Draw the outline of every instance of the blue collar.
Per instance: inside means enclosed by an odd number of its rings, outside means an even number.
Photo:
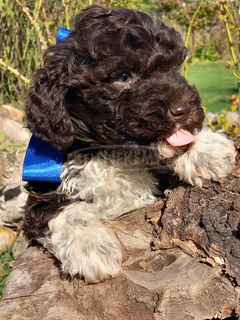
[[[71,30],[63,28],[59,28],[56,38],[56,42],[57,44],[61,42],[71,34]]]
[[[22,181],[35,181],[50,182],[61,183],[61,179],[60,177],[62,172],[63,156],[63,152],[59,150],[47,143],[40,139],[36,138],[32,135],[27,149],[23,166]]]
[[[67,159],[68,154],[76,151],[85,153],[89,151],[89,146],[91,148],[91,152],[97,152],[98,148],[95,141],[90,139],[84,138],[76,138],[71,146],[64,152],[60,150],[38,138],[32,136],[29,143],[26,153],[23,166],[22,177],[22,181],[35,181],[48,182],[61,183],[62,166],[65,158]],[[93,141],[95,146],[94,149],[90,146]]]

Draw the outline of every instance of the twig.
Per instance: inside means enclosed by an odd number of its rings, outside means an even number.
[[[66,28],[69,29],[70,29],[69,20],[69,4],[70,0],[66,0],[65,9],[66,23]]]
[[[42,4],[42,0],[39,0],[38,5],[37,11],[35,17],[34,18],[34,22],[36,22],[38,18]]]
[[[188,47],[188,43],[189,43],[190,36],[192,29],[193,24],[198,13],[200,9],[204,2],[204,0],[201,0],[199,3],[199,4],[196,10],[193,15],[192,19],[188,28],[187,34],[185,42],[185,47]],[[186,57],[184,64],[184,77],[187,78],[188,64],[188,57]]]
[[[227,15],[229,16],[231,20],[234,24],[235,30],[240,31],[240,29],[233,15],[233,18],[232,16],[229,9],[230,4],[221,3],[220,1],[220,8],[223,18],[227,35],[230,48],[230,50],[232,58],[233,66],[235,70],[235,72],[230,69],[229,70],[235,77],[238,81],[238,91],[240,96],[240,76],[239,63],[238,63],[234,49],[231,31],[227,20]],[[238,126],[240,129],[240,102],[239,100],[238,107]],[[240,131],[239,129],[239,133],[240,135]]]
[[[30,40],[30,34],[31,33],[27,32],[27,39],[24,49],[22,58],[23,60],[24,61],[26,57],[26,55],[28,48]]]
[[[232,73],[234,77],[238,79],[239,81],[240,79],[240,75],[238,75],[233,71],[229,69],[228,69],[230,73]]]
[[[236,28],[239,33],[240,31],[240,29],[237,22],[235,18],[234,12],[232,13],[234,14],[232,14],[227,6],[223,4],[227,13],[231,20],[235,28]],[[232,7],[231,8],[232,10]]]
[[[43,49],[45,49],[47,48],[46,41],[45,41],[40,29],[39,28],[38,24],[37,23],[33,18],[29,12],[28,8],[22,3],[18,0],[15,0],[19,5],[22,9],[25,14],[26,14],[34,28],[38,36],[39,40],[43,47]]]
[[[19,72],[17,69],[15,69],[6,63],[0,58],[0,65],[1,65],[6,68],[12,73],[22,80],[27,84],[30,83],[30,80],[25,77],[21,74]]]
[[[231,33],[227,19],[226,13],[228,14],[229,11],[225,10],[227,9],[225,4],[221,4],[220,9],[221,10],[224,22],[230,48],[231,57],[232,57],[233,64],[234,68],[235,66],[236,72],[229,70],[237,79],[240,79],[240,73],[238,64],[234,49],[233,44],[232,36]]]

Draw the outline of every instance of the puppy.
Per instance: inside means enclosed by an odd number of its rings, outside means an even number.
[[[158,180],[152,169],[157,171],[164,167],[169,168],[183,180],[195,186],[201,186],[203,179],[218,180],[231,172],[235,156],[234,146],[225,136],[214,133],[207,129],[202,130],[204,114],[198,92],[180,75],[179,70],[186,56],[187,51],[179,34],[161,22],[155,22],[147,14],[127,9],[110,9],[99,6],[90,6],[76,16],[72,32],[65,40],[46,51],[44,67],[36,71],[25,106],[27,125],[35,136],[63,151],[65,160],[62,171],[60,184],[37,182],[30,182],[27,187],[29,195],[25,208],[25,220],[23,228],[25,235],[33,243],[40,243],[58,258],[61,263],[62,270],[72,276],[79,275],[87,282],[94,283],[117,276],[121,271],[121,246],[113,231],[104,225],[103,221],[117,218],[127,212],[144,207],[154,202],[158,194]]]

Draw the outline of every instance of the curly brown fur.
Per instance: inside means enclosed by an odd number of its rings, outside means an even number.
[[[23,228],[24,233],[28,239],[33,241],[44,236],[48,230],[48,222],[61,211],[64,207],[70,203],[70,200],[66,200],[66,196],[56,193],[55,189],[57,188],[57,185],[53,183],[48,183],[32,182],[25,187],[29,193],[29,196],[26,203],[24,207],[25,215],[25,219],[24,223]]]
[[[177,122],[192,132],[196,127],[200,129],[204,116],[200,104],[200,99],[196,89],[188,84],[178,71],[184,60],[187,52],[178,33],[161,22],[154,24],[153,20],[146,14],[127,9],[110,9],[97,6],[91,6],[76,16],[72,33],[69,37],[46,52],[45,59],[45,67],[37,71],[25,106],[27,124],[36,136],[50,143],[60,149],[70,146],[76,137],[95,139],[99,143],[111,144],[120,143],[149,143],[157,139],[163,139],[175,130]],[[181,107],[192,109],[188,117],[172,115],[171,108],[176,108],[176,104]],[[130,77],[124,82],[117,81],[123,73]]]

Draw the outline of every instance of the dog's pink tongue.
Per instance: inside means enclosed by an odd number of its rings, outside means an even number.
[[[181,146],[186,145],[196,140],[195,136],[194,136],[189,132],[187,130],[181,129],[180,130],[176,132],[166,139],[170,145],[171,144],[173,146]]]

